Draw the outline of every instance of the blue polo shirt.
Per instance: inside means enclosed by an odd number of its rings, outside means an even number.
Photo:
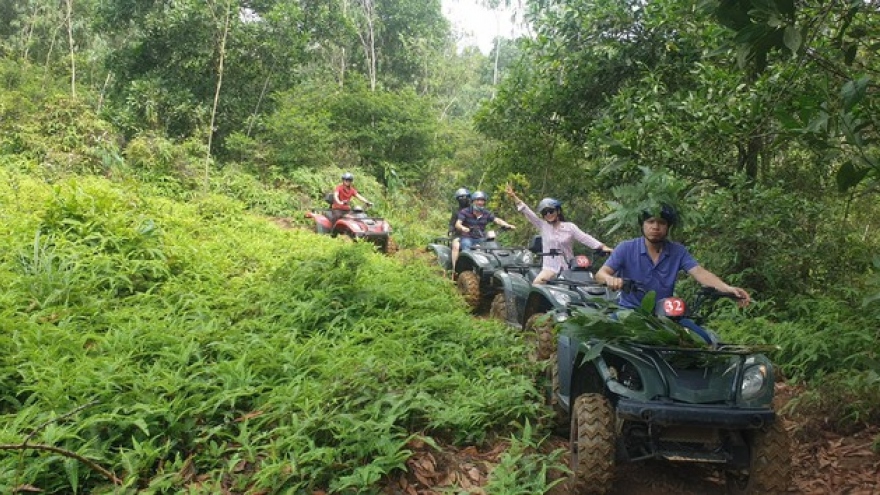
[[[700,265],[682,244],[667,241],[662,249],[658,261],[655,265],[647,251],[644,236],[634,239],[625,241],[616,246],[605,264],[615,271],[614,276],[634,280],[644,288],[645,292],[620,293],[619,305],[625,308],[633,308],[638,307],[645,293],[652,290],[656,292],[657,301],[673,295],[676,279],[679,271],[688,271]]]

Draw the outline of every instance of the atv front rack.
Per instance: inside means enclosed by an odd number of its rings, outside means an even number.
[[[775,349],[774,346],[723,345],[716,349],[704,348],[690,348],[671,346],[662,346],[632,343],[630,347],[653,365],[657,370],[666,369],[679,385],[688,380],[688,375],[693,373],[693,369],[700,369],[707,370],[718,365],[727,366],[726,374],[732,371],[733,375],[725,402],[725,407],[731,407],[738,403],[738,395],[742,387],[745,373],[750,357],[760,353],[755,350],[766,348]],[[659,373],[665,390],[665,397],[669,396],[671,389],[671,385],[666,373]],[[681,414],[687,415],[686,410],[675,407],[674,411],[685,411]],[[747,415],[745,419],[747,423],[754,421]],[[735,412],[733,416],[738,417]]]

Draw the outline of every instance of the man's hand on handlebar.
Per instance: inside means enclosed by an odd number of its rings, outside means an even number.
[[[750,304],[751,300],[749,293],[743,289],[738,287],[729,286],[727,287],[731,290],[727,291],[737,297],[737,305],[741,308],[748,306]]]
[[[610,289],[616,291],[621,290],[624,286],[624,279],[619,277],[611,276],[606,276],[605,279],[605,285]]]

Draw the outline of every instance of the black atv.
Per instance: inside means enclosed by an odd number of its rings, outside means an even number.
[[[489,231],[487,237],[467,251],[460,252],[454,268],[452,266],[450,241],[445,238],[440,238],[428,245],[428,250],[434,252],[444,270],[452,272],[459,291],[466,302],[473,312],[479,312],[488,305],[497,290],[492,284],[493,275],[498,270],[509,265],[530,265],[534,263],[534,256],[526,247],[503,247],[495,239],[494,232]]]
[[[523,330],[526,338],[534,342],[535,360],[548,360],[555,349],[554,327],[567,319],[572,307],[595,306],[597,299],[604,302],[616,300],[617,293],[596,282],[594,276],[596,261],[608,255],[600,250],[595,250],[587,255],[576,256],[568,262],[568,267],[559,274],[557,278],[541,285],[531,285],[541,269],[540,265],[529,267],[511,265],[495,272],[493,282],[495,293],[489,316],[506,321],[509,325]],[[563,256],[559,251],[553,250],[543,254],[535,254],[539,258],[545,256]],[[535,249],[534,240],[529,249]]]
[[[572,486],[576,493],[606,493],[611,487],[616,463],[654,459],[715,464],[725,474],[729,493],[784,494],[790,485],[791,459],[789,435],[771,405],[774,395],[774,367],[763,353],[776,347],[717,343],[713,346],[675,321],[688,317],[700,324],[699,309],[704,302],[735,296],[704,288],[698,294],[691,312],[681,299],[660,301],[655,312],[653,291],[645,296],[642,307],[634,310],[582,308],[575,310],[563,324],[555,355],[548,370],[549,386],[547,402],[570,428]]]

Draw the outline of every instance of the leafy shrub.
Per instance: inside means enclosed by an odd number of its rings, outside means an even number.
[[[0,316],[0,443],[54,446],[87,457],[122,478],[122,488],[113,487],[103,475],[67,458],[24,450],[17,456],[0,456],[0,491],[11,491],[14,484],[29,484],[50,492],[106,493],[142,489],[161,492],[233,490],[239,492],[267,490],[306,492],[318,489],[370,491],[381,477],[404,466],[407,442],[414,431],[462,442],[482,442],[490,430],[505,430],[541,414],[521,338],[499,323],[472,320],[450,283],[440,281],[424,263],[401,264],[361,243],[347,244],[303,231],[283,230],[244,214],[241,202],[207,194],[192,203],[180,203],[119,187],[103,179],[60,180],[53,188],[21,174],[1,185],[0,218],[9,219],[0,254],[0,280],[6,284]],[[161,276],[144,285],[107,282],[139,272],[147,261],[161,263]]]
[[[800,427],[804,428],[823,428],[827,426],[842,434],[850,434],[863,429],[868,425],[876,425],[880,420],[880,376],[875,370],[859,371],[839,371],[824,377],[816,382],[814,386],[793,398],[787,405],[788,412],[808,418]]]
[[[25,62],[6,61],[0,61],[0,83],[4,87],[0,94],[0,152],[7,154],[17,154],[38,162],[40,166],[39,174],[48,177],[59,177],[72,173],[105,173],[104,156],[118,148],[116,141],[117,137],[109,124],[99,118],[85,100],[69,97],[62,83],[46,76],[44,68],[36,68]]]
[[[869,242],[849,233],[848,228],[835,219],[837,208],[821,200],[786,191],[782,186],[762,186],[738,182],[734,189],[715,191],[701,200],[699,220],[686,232],[687,244],[695,246],[694,253],[700,261],[714,271],[755,292],[758,297],[783,304],[798,295],[818,296],[847,287],[856,288],[860,278],[869,268],[872,249]]]
[[[562,479],[551,481],[548,476],[551,471],[562,472],[567,472],[567,467],[561,462],[565,450],[559,449],[547,455],[541,453],[539,449],[544,439],[535,438],[535,433],[527,422],[520,437],[511,437],[511,446],[502,456],[498,465],[491,473],[485,489],[486,493],[495,493],[509,495],[526,495],[546,493],[557,484],[561,483]]]
[[[788,378],[812,380],[844,368],[856,371],[868,370],[877,358],[876,347],[877,336],[867,319],[841,311],[822,313],[818,310],[808,318],[780,322],[764,317],[748,318],[732,322],[719,320],[713,323],[715,330],[729,341],[778,345],[781,349],[771,357]],[[818,308],[840,308],[839,302],[832,300],[814,301]]]
[[[176,143],[160,135],[145,132],[130,141],[123,152],[129,166],[140,179],[148,184],[156,186],[156,190],[172,197],[182,198],[186,192],[194,190],[204,183],[204,163],[206,152],[204,145],[194,140],[189,140],[182,143]]]

